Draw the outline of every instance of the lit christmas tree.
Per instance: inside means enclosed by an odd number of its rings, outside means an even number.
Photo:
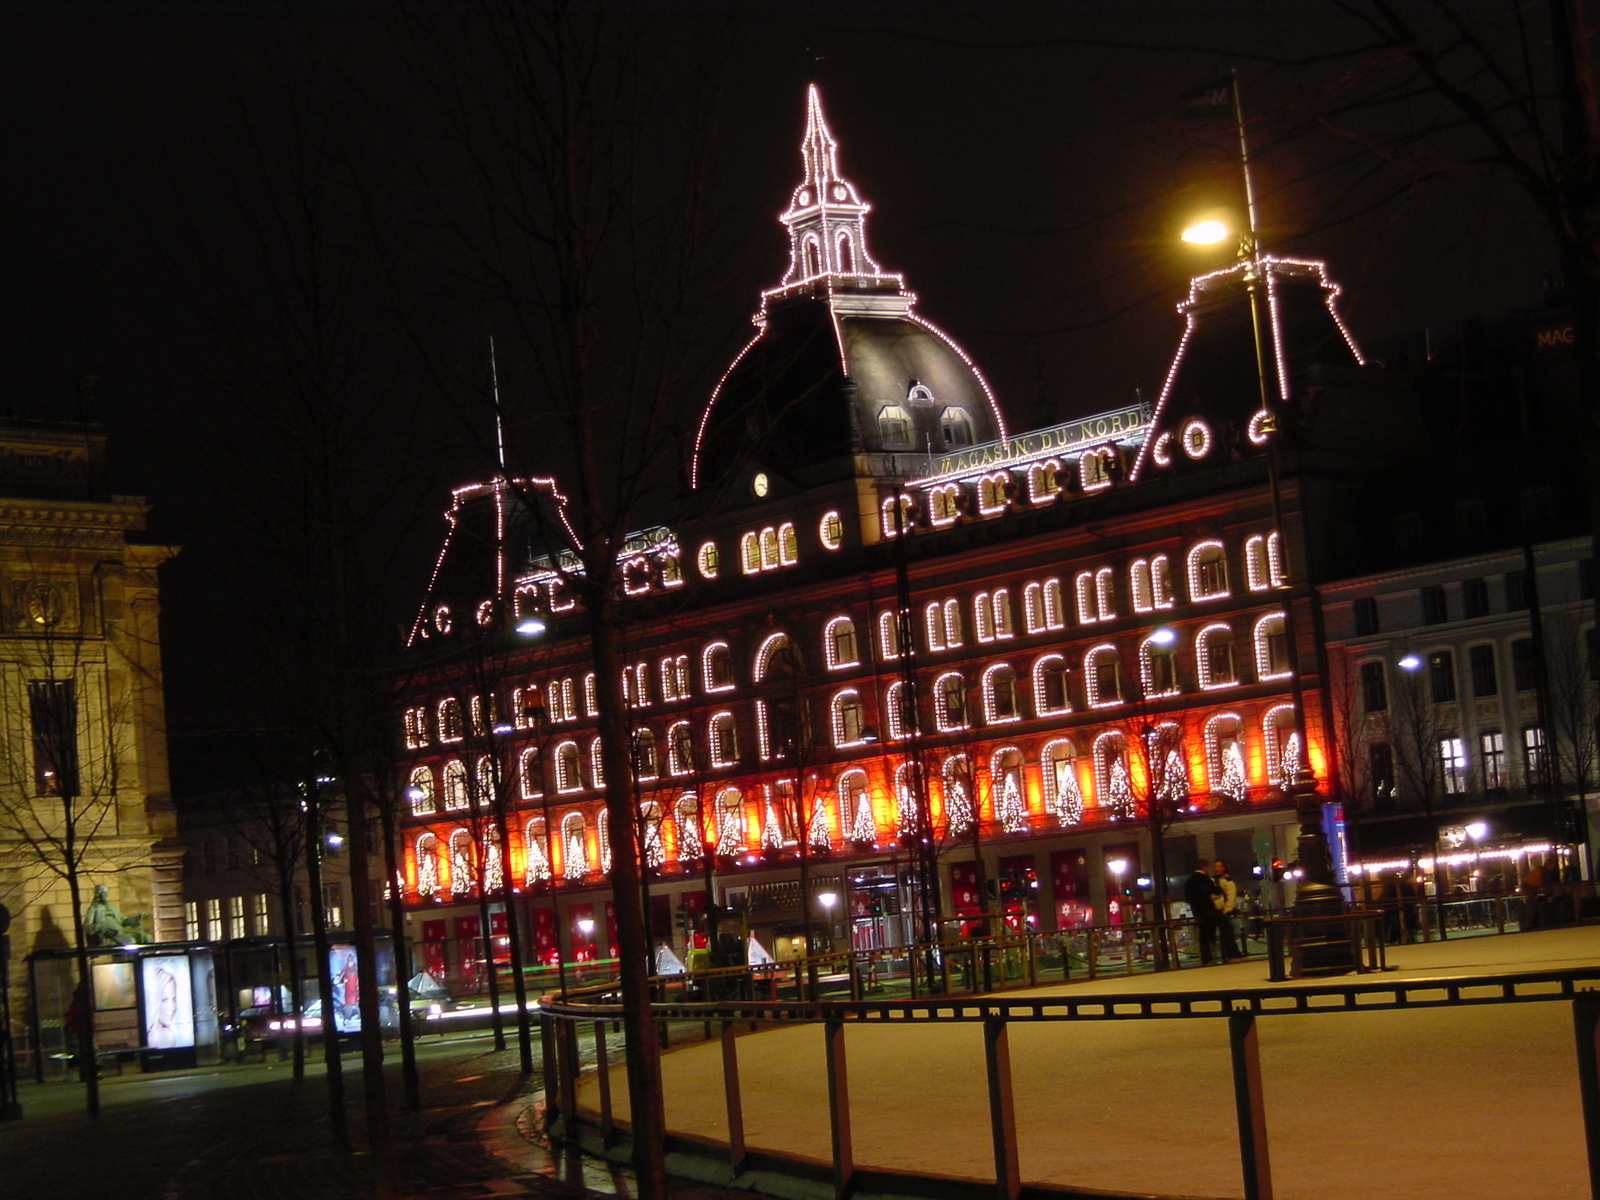
[[[918,827],[917,814],[917,803],[910,787],[902,783],[898,789],[897,818],[899,831],[902,839],[914,835]]]
[[[527,840],[525,884],[530,885],[550,878],[550,869],[548,857],[541,839],[530,835]]]
[[[491,830],[486,842],[485,855],[485,889],[489,892],[499,891],[503,887],[504,881],[503,863],[498,831]]]
[[[1163,769],[1158,796],[1166,811],[1170,813],[1184,810],[1189,806],[1191,787],[1186,761],[1176,749],[1170,749],[1167,755]]]
[[[1232,741],[1227,744],[1222,753],[1222,767],[1220,783],[1217,789],[1218,793],[1237,803],[1243,803],[1247,795],[1247,781],[1242,753],[1238,741]]]
[[[587,861],[582,834],[575,831],[568,834],[566,841],[566,849],[563,865],[563,876],[570,880],[582,879],[587,872]]]
[[[423,848],[420,845],[416,856],[418,877],[418,893],[424,896],[432,896],[437,894],[440,888],[439,871],[437,853],[433,847]]]
[[[765,815],[761,842],[763,850],[780,851],[784,844],[784,840],[780,820],[770,800],[765,808]]]
[[[1081,821],[1084,809],[1084,802],[1077,775],[1075,763],[1071,760],[1055,764],[1055,792],[1052,802],[1052,812],[1062,826],[1075,826]]]
[[[1285,741],[1279,764],[1279,786],[1286,790],[1293,784],[1301,768],[1300,738],[1298,732],[1293,732]]]
[[[970,829],[973,823],[972,807],[967,790],[961,780],[949,779],[946,785],[946,815],[950,833],[957,835],[964,834]]]
[[[820,795],[816,800],[809,825],[808,838],[810,846],[814,851],[826,852],[831,849],[831,843],[826,808]]]
[[[1028,827],[1027,813],[1016,778],[1013,774],[1007,773],[1003,779],[1000,800],[1000,818],[1003,829],[1007,832],[1024,832]]]
[[[873,843],[877,837],[877,831],[868,794],[862,790],[857,800],[851,823],[850,840],[860,843]]]
[[[1108,772],[1107,799],[1107,808],[1112,819],[1126,819],[1135,815],[1135,802],[1126,765],[1120,757],[1113,759]]]

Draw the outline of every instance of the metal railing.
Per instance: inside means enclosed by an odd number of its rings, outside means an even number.
[[[1233,1075],[1240,1161],[1247,1200],[1271,1200],[1272,1182],[1256,1021],[1281,1015],[1439,1009],[1496,1004],[1563,1001],[1571,1005],[1576,1036],[1577,1062],[1592,1198],[1600,1200],[1600,990],[1599,967],[1449,979],[1381,981],[1370,978],[1318,985],[1208,991],[1056,995],[1027,999],[968,998],[845,1000],[739,1000],[722,1003],[662,1002],[652,1008],[657,1025],[702,1026],[720,1041],[728,1162],[736,1176],[745,1169],[747,1157],[736,1029],[780,1024],[820,1023],[825,1031],[823,1060],[831,1135],[831,1183],[836,1197],[845,1200],[859,1182],[851,1141],[852,1109],[844,1037],[846,1027],[888,1023],[982,1024],[995,1185],[980,1188],[1000,1200],[1018,1200],[1021,1188],[1009,1049],[1009,1028],[1017,1023],[1150,1020],[1218,1020],[1226,1023]],[[609,1087],[610,1050],[605,1032],[622,1014],[614,985],[544,998],[541,1015],[547,1123],[554,1139],[578,1144],[588,1123],[609,1146],[619,1128]],[[576,1093],[579,1030],[592,1026],[598,1081],[598,1114],[592,1122],[578,1108]]]

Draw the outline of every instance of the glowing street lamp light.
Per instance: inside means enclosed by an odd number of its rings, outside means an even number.
[[[1412,654],[1408,654],[1398,660],[1397,664],[1400,668],[1409,672],[1416,672],[1420,670],[1422,666],[1422,661],[1419,656]]]
[[[1213,245],[1222,242],[1229,236],[1230,230],[1224,222],[1216,219],[1203,219],[1185,228],[1180,235],[1182,241],[1195,245]]]
[[[1177,633],[1170,626],[1160,626],[1153,631],[1148,639],[1151,644],[1159,646],[1168,646],[1174,644],[1177,639]]]

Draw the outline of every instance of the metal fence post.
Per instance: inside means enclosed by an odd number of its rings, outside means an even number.
[[[556,1045],[555,1019],[546,1012],[540,1015],[541,1063],[547,1130],[551,1115],[559,1109],[559,1072]]]
[[[729,1140],[730,1166],[735,1177],[743,1173],[746,1152],[734,1021],[729,1020],[722,1023],[721,1046]]]
[[[1018,1200],[1021,1188],[1018,1163],[1008,1042],[1008,1026],[1004,1016],[986,1016],[984,1023],[985,1051],[993,1147],[996,1174],[997,1200]]]
[[[614,1127],[606,1038],[605,1020],[594,1022],[594,1038],[600,1111],[600,1132],[603,1146],[611,1146]]]
[[[835,1200],[848,1200],[854,1184],[854,1170],[843,1020],[831,1018],[824,1025],[831,1139],[833,1154]]]
[[[1585,991],[1576,995],[1573,1001],[1573,1012],[1579,1084],[1589,1171],[1590,1195],[1600,1200],[1600,993]]]
[[[1262,1089],[1255,1014],[1249,1011],[1234,1011],[1228,1016],[1241,1163],[1243,1174],[1245,1200],[1272,1200],[1272,1187]]]

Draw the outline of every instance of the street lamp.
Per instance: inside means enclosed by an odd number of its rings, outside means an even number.
[[[828,946],[831,951],[833,940],[833,909],[838,900],[838,894],[829,890],[817,894],[817,900],[824,912]]]
[[[1473,846],[1473,870],[1472,874],[1474,891],[1481,891],[1482,887],[1480,866],[1481,862],[1481,843],[1483,839],[1489,832],[1489,826],[1487,822],[1480,820],[1466,823],[1463,830]]]

